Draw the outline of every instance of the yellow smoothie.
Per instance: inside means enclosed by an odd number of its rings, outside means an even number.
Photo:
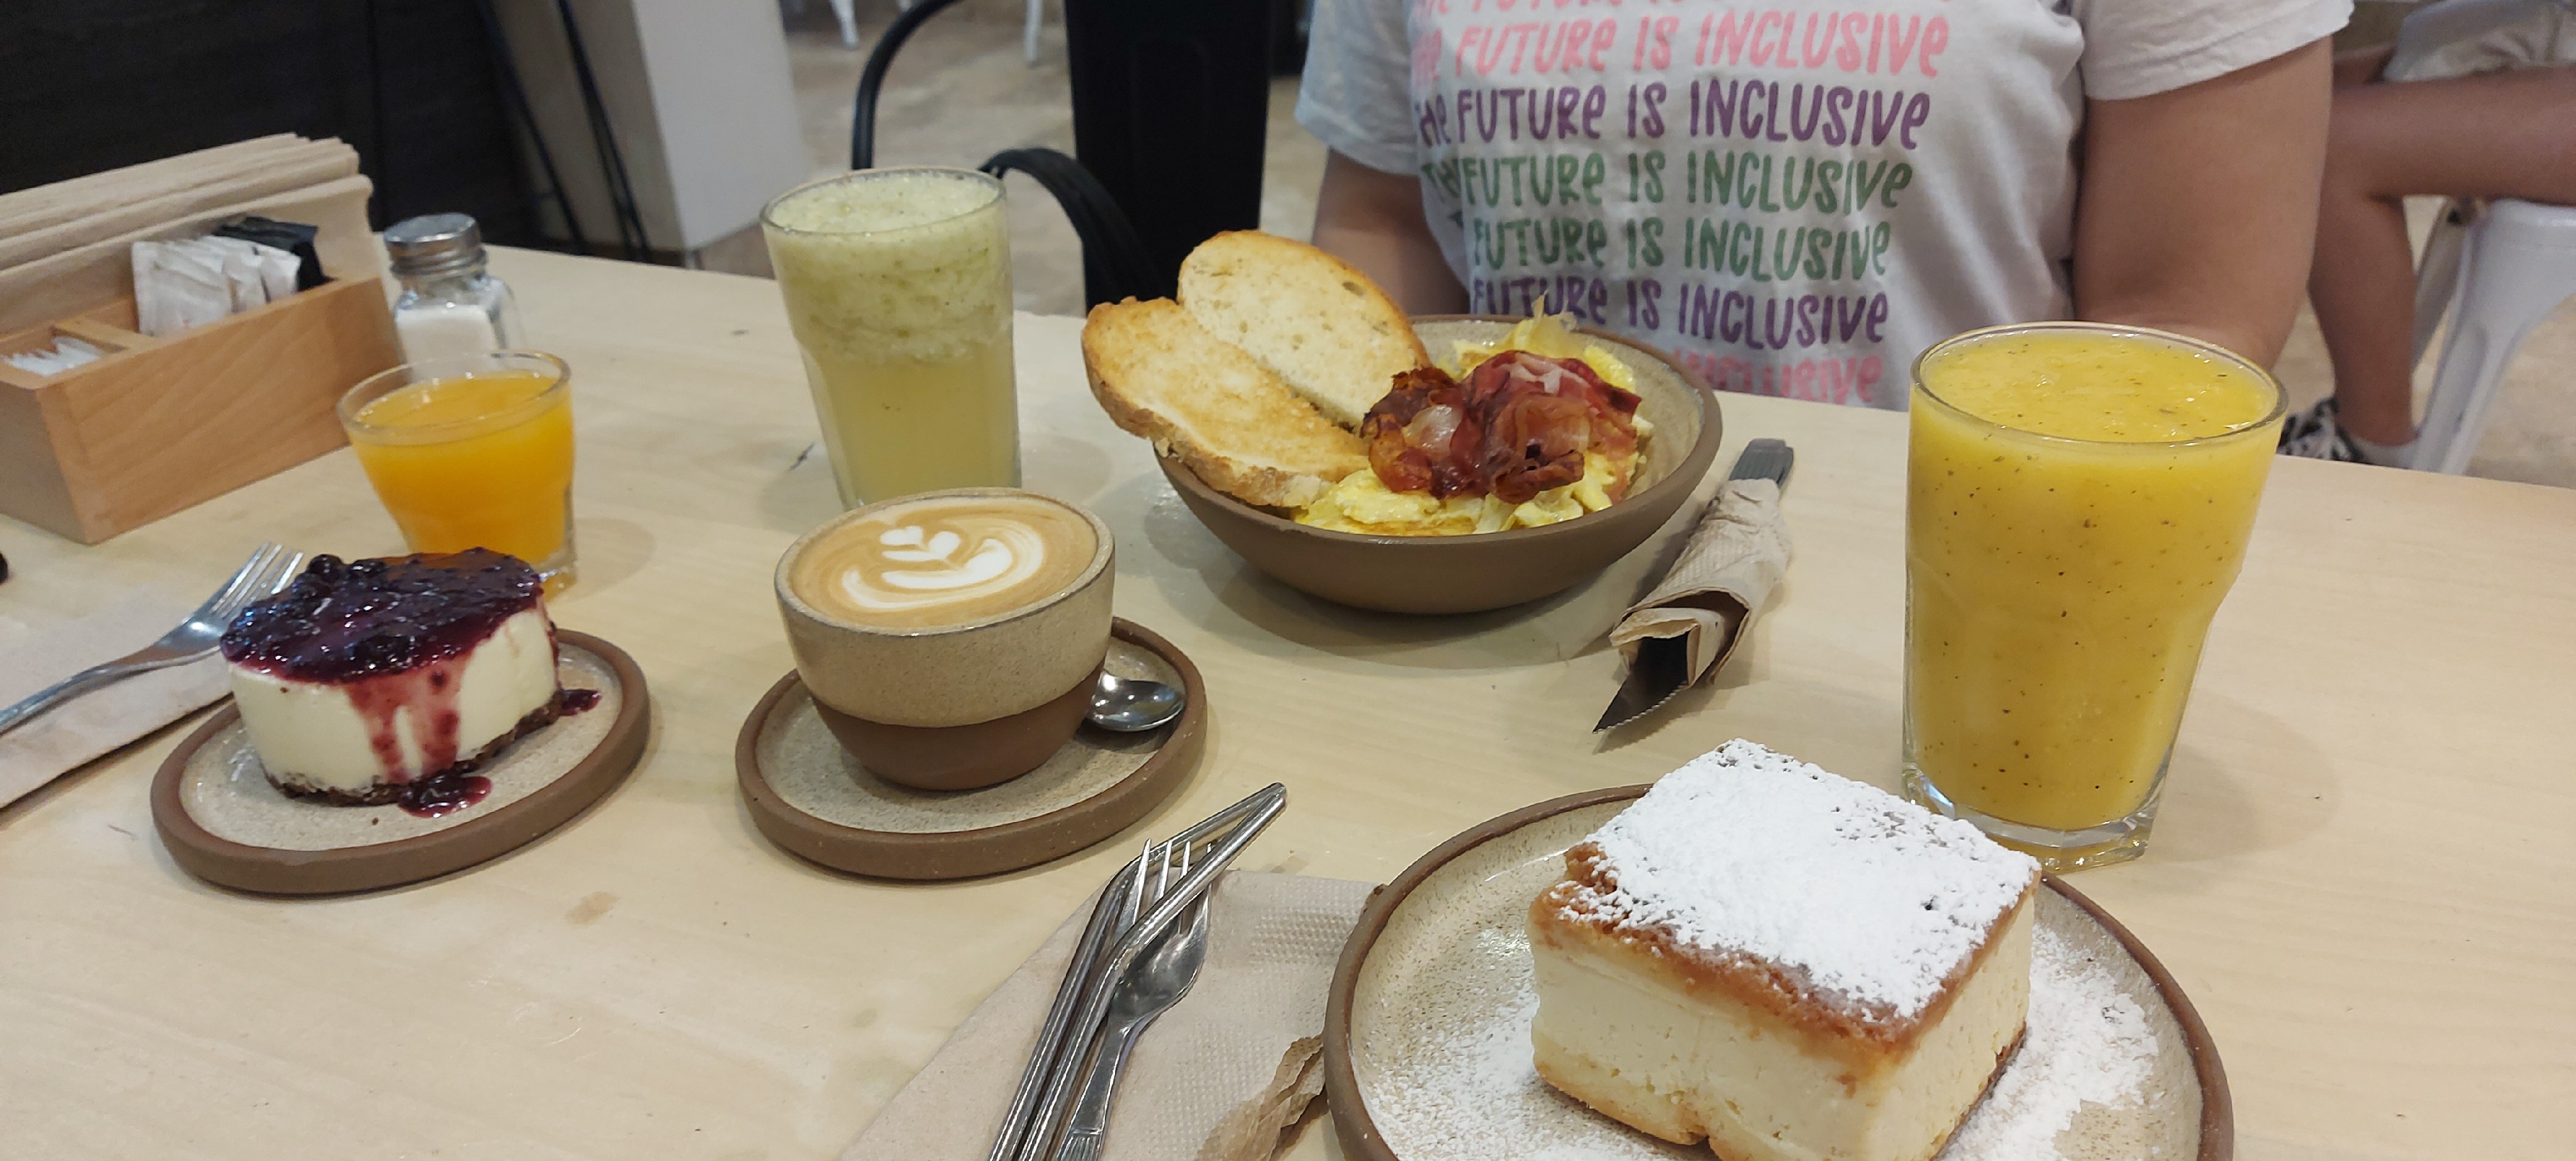
[[[1016,486],[1019,482],[1007,220],[999,182],[976,172],[935,169],[869,170],[805,186],[773,201],[762,219],[773,266],[803,359],[842,501],[851,507],[922,491],[969,486]]]
[[[2044,325],[1986,333],[1932,351],[1919,367],[1911,411],[1908,523],[1908,763],[1956,805],[2023,826],[2070,832],[2121,820],[2139,809],[2155,788],[2179,724],[2208,625],[2237,573],[2275,448],[2280,391],[2264,373],[2210,348],[2132,331]]]

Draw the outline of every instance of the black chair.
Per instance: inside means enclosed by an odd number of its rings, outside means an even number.
[[[1216,232],[1257,227],[1273,56],[1275,9],[1263,0],[1065,0],[1077,160],[1049,148],[1004,150],[980,167],[987,173],[1024,172],[1041,183],[1061,204],[1083,245],[1086,302],[1170,296],[1180,263],[1190,250]],[[956,0],[922,0],[892,23],[865,64],[854,103],[852,168],[873,167],[877,97],[891,60],[914,31]]]

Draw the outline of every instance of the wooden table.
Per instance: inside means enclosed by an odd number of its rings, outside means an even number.
[[[621,791],[553,836],[484,868],[382,895],[313,901],[248,898],[200,884],[175,867],[152,833],[145,791],[178,726],[0,811],[0,1156],[830,1158],[1132,845],[1278,779],[1292,804],[1246,865],[1360,879],[1385,879],[1449,834],[1504,810],[1578,789],[1646,780],[1740,735],[1892,787],[1900,702],[1902,416],[1730,395],[1727,440],[1784,436],[1801,456],[1787,502],[1798,556],[1774,606],[1728,669],[1645,736],[1606,746],[1589,731],[1619,672],[1601,637],[1649,566],[1644,552],[1572,594],[1526,609],[1443,621],[1367,615],[1316,603],[1252,573],[1185,513],[1138,442],[1114,430],[1083,391],[1073,319],[1021,317],[1019,347],[1028,486],[1093,506],[1119,537],[1118,611],[1171,637],[1207,674],[1214,744],[1194,779],[1131,835],[1060,863],[989,881],[926,887],[856,881],[796,861],[757,836],[736,797],[731,750],[742,715],[789,664],[768,581],[783,546],[837,509],[793,347],[770,282],[524,253],[499,254],[537,344],[567,356],[578,378],[580,584],[554,607],[561,624],[621,643],[650,675],[658,718],[647,762]],[[2576,1064],[2576,492],[2305,461],[2279,463],[2243,576],[2214,629],[2151,855],[2077,881],[2163,956],[2214,1029],[2233,1082],[2247,1158],[2565,1156]],[[90,550],[0,522],[0,545],[20,574],[0,589],[0,617],[93,609],[121,585],[205,592],[259,539],[355,556],[401,549],[344,451]],[[1308,1132],[1298,1156],[1333,1155],[1328,1132]]]

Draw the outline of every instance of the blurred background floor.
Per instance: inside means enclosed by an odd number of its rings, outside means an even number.
[[[1014,0],[965,0],[929,22],[905,45],[888,77],[879,108],[879,162],[975,166],[1002,149],[1035,144],[1073,151],[1061,14],[1050,11],[1035,66],[1024,62],[1021,45],[1023,7]],[[2523,343],[2470,470],[2476,476],[2576,487],[2576,317],[2576,300],[2563,305]],[[860,49],[843,48],[827,3],[812,0],[786,18],[799,119],[815,175],[842,172],[848,165],[852,99],[866,52],[898,10],[891,0],[860,0]],[[1077,315],[1083,306],[1079,241],[1051,198],[1031,180],[1010,177],[1015,296],[1022,310]],[[1325,149],[1291,118],[1297,82],[1285,77],[1273,83],[1261,225],[1265,231],[1302,239],[1309,236]],[[2298,408],[2331,392],[2332,372],[2313,316],[2305,310],[2275,371]],[[2409,208],[2419,239],[2434,212],[2429,202]],[[2418,391],[2429,386],[2433,360],[2418,370]]]

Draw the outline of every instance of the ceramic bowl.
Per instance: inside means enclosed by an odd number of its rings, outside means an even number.
[[[1298,524],[1285,512],[1248,505],[1207,485],[1185,466],[1167,457],[1159,461],[1185,505],[1216,537],[1264,573],[1310,595],[1364,609],[1411,614],[1451,614],[1492,610],[1539,599],[1574,586],[1640,546],[1687,500],[1712,462],[1723,436],[1717,397],[1662,351],[1585,327],[1582,333],[1619,356],[1635,372],[1642,416],[1654,426],[1629,497],[1607,509],[1554,525],[1492,533],[1439,537],[1374,536],[1326,530]],[[1444,359],[1456,340],[1491,341],[1518,320],[1493,317],[1432,317],[1415,320],[1417,332],[1435,357]]]

